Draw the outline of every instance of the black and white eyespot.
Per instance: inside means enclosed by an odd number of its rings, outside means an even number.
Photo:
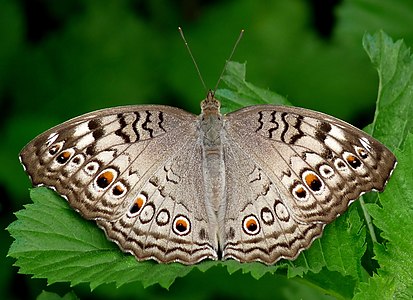
[[[139,218],[142,223],[145,224],[149,222],[153,219],[155,212],[155,206],[153,203],[149,202],[147,202],[145,206],[144,206],[139,214]]]
[[[286,222],[290,219],[290,215],[286,207],[283,203],[279,202],[276,202],[274,206],[274,208],[276,215],[278,219],[284,222]]]
[[[63,147],[64,143],[62,140],[61,142],[60,142],[53,144],[49,145],[48,153],[50,156],[54,156],[58,153],[60,152]]]
[[[360,159],[355,155],[349,152],[344,152],[343,155],[344,160],[354,169],[357,169],[361,167],[362,165],[362,163]]]
[[[251,215],[247,216],[243,219],[242,226],[244,232],[249,235],[255,235],[259,233],[260,231],[260,225],[258,220],[254,215]]]
[[[132,204],[129,208],[128,211],[127,216],[131,218],[136,217],[139,213],[144,205],[146,204],[147,198],[143,193],[141,193],[137,195]]]
[[[361,147],[355,146],[354,148],[356,153],[357,153],[359,157],[363,159],[367,159],[368,157],[368,153],[365,149]]]
[[[84,163],[85,159],[84,155],[80,153],[77,154],[71,159],[70,164],[71,164],[75,166],[80,166]]]
[[[89,175],[95,175],[99,169],[100,166],[98,162],[94,161],[90,161],[92,162],[87,163],[84,168],[83,170]]]
[[[165,209],[161,209],[157,215],[156,217],[156,221],[157,225],[162,226],[167,225],[170,219],[170,216],[169,211]]]
[[[265,207],[261,209],[261,218],[264,224],[268,225],[272,225],[274,222],[274,216],[272,212],[268,207]]]
[[[102,170],[96,177],[94,181],[94,186],[97,191],[101,191],[105,190],[115,181],[117,176],[117,172],[113,169],[112,168],[109,168]]]
[[[69,148],[64,150],[63,150],[56,156],[55,161],[59,164],[63,165],[67,163],[72,157],[75,153],[75,151],[73,148]],[[49,152],[50,154],[50,149]]]
[[[309,198],[309,193],[305,186],[304,185],[300,183],[299,183],[295,185],[292,190],[292,195],[293,193],[294,198],[300,201],[307,201]]]
[[[305,184],[310,190],[316,194],[320,194],[323,192],[324,188],[324,183],[321,179],[314,171],[310,170],[305,170],[302,175],[302,179]]]
[[[111,190],[112,194],[115,198],[120,198],[124,196],[126,194],[127,190],[126,186],[121,182],[120,181],[115,183]]]
[[[191,224],[189,220],[186,216],[182,215],[179,215],[175,217],[175,218],[172,225],[173,227],[173,232],[178,235],[180,236],[184,236],[188,234],[191,230]]]
[[[327,178],[331,178],[334,174],[334,169],[330,166],[326,164],[324,164],[319,167],[319,172],[322,177]]]
[[[348,169],[347,164],[341,159],[340,158],[336,158],[334,161],[334,164],[337,170],[342,171],[347,171]]]

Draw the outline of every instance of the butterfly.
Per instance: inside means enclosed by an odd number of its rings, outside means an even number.
[[[257,261],[270,265],[281,259],[294,259],[318,237],[322,234],[324,227],[346,211],[347,207],[362,194],[373,190],[382,191],[397,163],[395,156],[383,144],[350,124],[322,113],[296,107],[261,105],[246,107],[226,115],[220,114],[220,103],[215,97],[213,91],[209,91],[205,100],[201,102],[202,113],[198,116],[175,107],[156,105],[128,106],[98,110],[67,121],[41,134],[24,147],[20,154],[20,160],[34,185],[50,187],[65,198],[85,219],[94,220],[105,232],[109,239],[116,242],[123,251],[132,253],[138,260],[152,259],[163,263],[176,262],[194,264],[206,259],[233,259],[243,262]]]

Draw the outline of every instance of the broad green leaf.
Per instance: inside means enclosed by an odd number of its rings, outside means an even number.
[[[372,215],[374,225],[378,227],[381,231],[381,237],[387,241],[383,244],[376,244],[374,249],[376,255],[375,257],[380,265],[379,274],[371,279],[369,289],[365,288],[369,292],[374,289],[379,285],[384,283],[387,285],[394,284],[391,296],[398,299],[405,298],[410,300],[413,296],[413,239],[411,234],[413,231],[413,181],[412,169],[413,161],[413,135],[409,134],[400,150],[396,151],[395,153],[399,160],[399,164],[395,171],[393,176],[388,185],[388,189],[392,191],[391,193],[387,192],[379,196],[381,205],[373,204],[368,204],[368,211]]]
[[[368,283],[364,282],[360,284],[358,293],[354,296],[353,300],[377,299],[401,299],[399,298],[394,298],[395,290],[395,283],[393,279],[389,277],[382,277],[375,274],[372,278],[369,279]]]
[[[377,69],[379,77],[379,91],[374,122],[373,123],[372,134],[391,149],[396,149],[402,144],[408,132],[411,132],[413,128],[413,120],[412,116],[413,106],[413,60],[409,49],[401,39],[393,43],[391,38],[383,32],[379,32],[373,35],[367,34],[363,37],[363,45],[373,64]]]
[[[378,99],[379,103],[372,129],[373,133],[393,149],[400,148],[394,152],[398,160],[398,165],[384,193],[379,195],[380,204],[367,204],[367,209],[373,218],[373,224],[381,231],[380,235],[383,241],[374,245],[375,258],[380,266],[376,274],[365,283],[360,284],[356,299],[375,299],[374,294],[384,299],[394,298],[409,299],[413,296],[413,264],[411,259],[413,251],[413,241],[409,234],[413,229],[413,201],[412,192],[413,178],[412,174],[413,140],[412,134],[413,104],[413,60],[409,50],[402,41],[393,42],[385,33],[381,32],[374,35],[366,35],[364,39],[364,46],[374,64],[378,70],[380,81],[380,86]]]
[[[273,92],[256,86],[246,81],[245,77],[246,75],[246,63],[242,64],[237,62],[228,62],[225,75],[221,78],[230,89],[221,89],[217,90],[216,95],[222,102],[223,106],[223,112],[228,112],[247,106],[261,104],[267,104],[290,105],[290,103],[283,97]]]

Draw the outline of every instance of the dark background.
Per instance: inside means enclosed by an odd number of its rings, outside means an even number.
[[[378,77],[362,47],[361,40],[364,33],[383,29],[394,38],[404,38],[409,46],[413,40],[413,5],[412,1],[320,0],[258,1],[237,0],[215,1],[85,0],[1,0],[0,5],[0,219],[2,229],[16,218],[11,214],[30,202],[28,192],[29,182],[18,162],[18,153],[23,146],[38,134],[54,125],[89,111],[112,106],[131,104],[171,104],[199,114],[199,101],[206,95],[177,30],[177,26],[182,26],[208,87],[213,88],[225,62],[241,29],[246,30],[232,60],[247,62],[247,80],[257,85],[277,92],[287,97],[293,104],[325,112],[346,120],[359,127],[363,127],[372,121],[378,86]],[[157,286],[144,290],[139,283],[120,289],[109,286],[100,287],[92,295],[87,285],[76,286],[75,293],[82,298],[103,297],[114,298],[134,296],[161,298],[169,297],[210,299],[218,297],[227,298],[265,298],[294,299],[301,297],[319,299],[318,291],[282,276],[272,277],[268,275],[257,281],[249,275],[235,274],[230,276],[223,268],[215,268],[205,273],[195,272],[173,284],[169,292]],[[61,296],[72,289],[64,282],[47,287],[45,280],[17,274],[18,270],[6,255],[12,240],[6,230],[0,231],[0,294],[4,299],[34,298],[44,289],[58,292]]]

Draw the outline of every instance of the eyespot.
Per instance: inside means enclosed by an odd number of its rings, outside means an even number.
[[[113,196],[114,196],[118,198],[122,197],[126,192],[127,189],[123,183],[119,182],[118,182],[113,186],[112,191]]]
[[[139,218],[142,223],[145,224],[149,222],[153,219],[155,212],[155,205],[151,202],[149,202],[144,205],[139,214]]]
[[[293,195],[296,199],[300,201],[304,201],[308,200],[309,195],[305,187],[301,184],[297,184],[292,190]]]
[[[99,168],[99,164],[97,163],[98,162],[92,161],[88,163],[87,163],[85,167],[84,166],[84,171],[89,175],[93,175],[97,172]]]
[[[284,204],[280,202],[276,202],[274,209],[278,219],[282,221],[286,222],[290,219],[290,215],[287,209]]]
[[[353,169],[357,169],[357,168],[361,167],[362,164],[360,160],[354,155],[348,152],[345,152],[343,155],[344,158]]]
[[[308,200],[308,194],[309,196],[307,189],[302,184],[297,181],[295,185],[292,189],[292,191],[291,191],[295,199],[299,200],[300,201],[304,201]]]
[[[324,164],[319,167],[319,173],[325,178],[329,178],[333,176],[334,174],[334,170],[331,166]]]
[[[74,150],[70,148],[63,151],[56,157],[56,162],[63,165],[63,164],[67,163],[67,162],[73,155],[75,151]]]
[[[163,226],[167,224],[168,223],[170,218],[170,215],[168,211],[169,210],[163,209],[159,211],[156,218],[156,222],[159,226]]]
[[[334,162],[334,164],[337,169],[337,170],[341,171],[345,171],[347,170],[347,166],[343,160],[339,158],[336,158]]]
[[[83,154],[80,153],[76,155],[72,158],[71,163],[77,166],[78,166],[82,165],[85,159],[83,155]]]
[[[173,231],[178,235],[182,236],[187,235],[190,231],[191,227],[189,219],[182,215],[178,215],[174,220],[173,225]]]
[[[363,159],[367,159],[368,155],[367,151],[364,148],[358,147],[356,145],[355,149],[358,155]]]
[[[48,153],[52,156],[56,155],[62,148],[62,147],[64,143],[63,142],[59,142],[59,143],[54,144],[49,148]],[[57,136],[56,137],[57,139]]]
[[[274,216],[270,209],[267,207],[265,207],[261,209],[261,218],[264,224],[268,225],[272,225],[274,222]]]
[[[254,235],[258,234],[260,230],[260,226],[258,221],[256,217],[253,215],[249,215],[244,218],[242,226],[245,233],[249,235]]]
[[[140,193],[135,199],[132,205],[130,207],[127,216],[132,218],[139,214],[142,208],[145,204],[147,200],[147,198],[144,194]]]
[[[323,182],[318,176],[316,173],[310,170],[306,170],[302,175],[303,181],[309,189],[316,193],[320,193],[323,190],[324,186]]]
[[[116,171],[112,169],[108,169],[104,170],[97,176],[95,180],[95,184],[98,188],[102,190],[107,188],[115,179],[117,175]]]

